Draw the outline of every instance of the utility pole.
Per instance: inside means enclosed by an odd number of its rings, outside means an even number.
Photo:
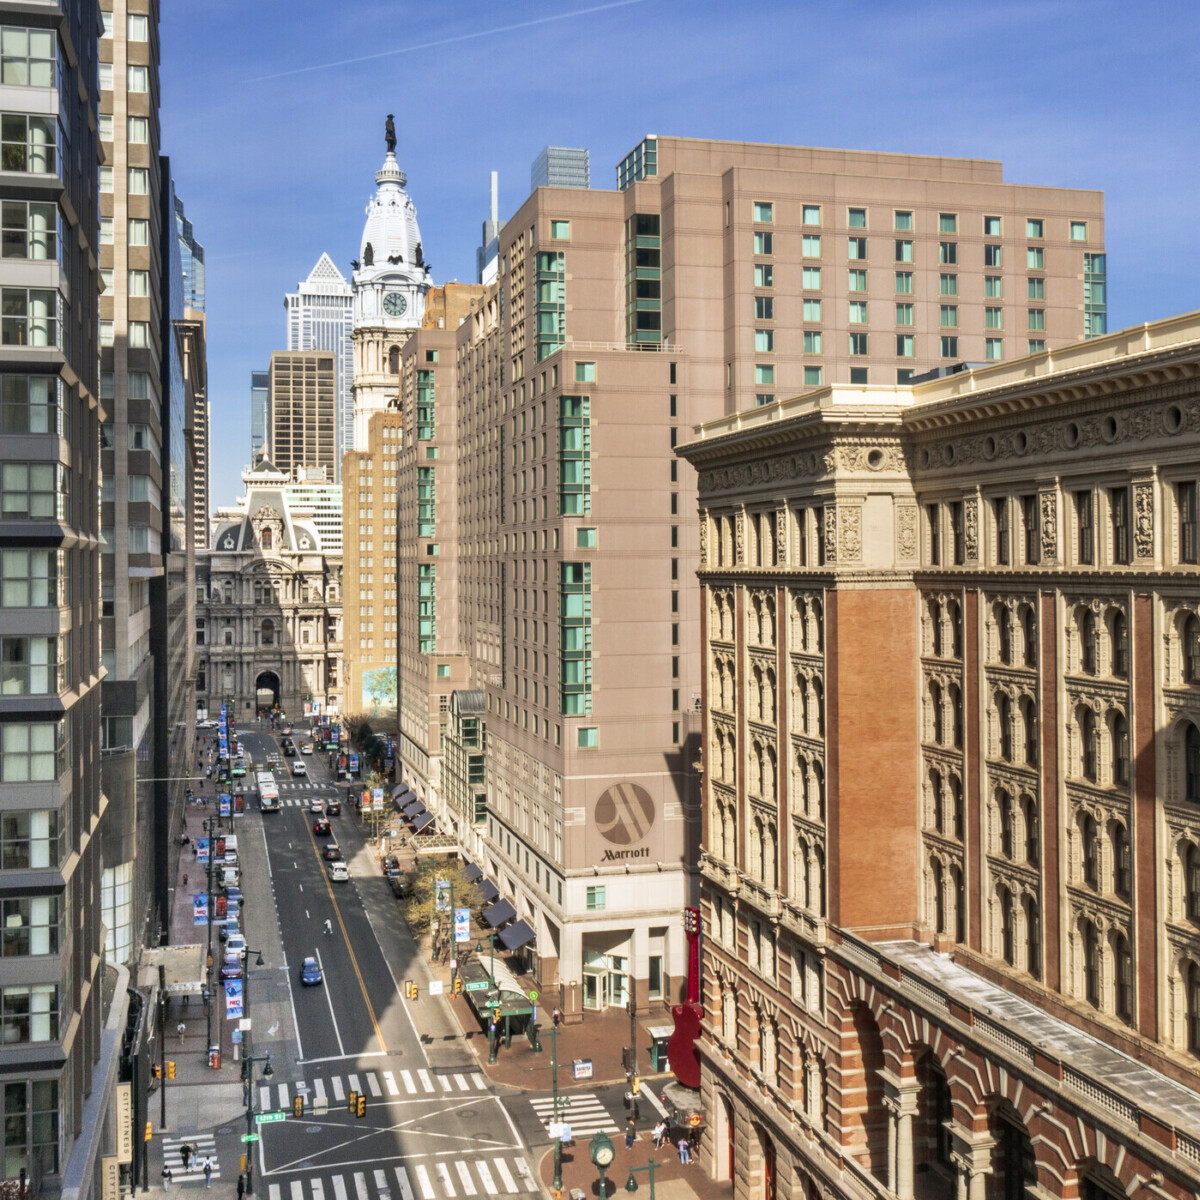
[[[551,1060],[553,1092],[552,1121],[558,1128],[558,1134],[554,1141],[554,1176],[551,1189],[557,1194],[562,1190],[562,1155],[561,1110],[569,1106],[571,1100],[567,1097],[560,1097],[557,1078],[557,1037],[560,1031],[553,1027],[549,1034],[552,1040],[552,1056]]]

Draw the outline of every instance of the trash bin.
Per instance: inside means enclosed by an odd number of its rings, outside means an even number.
[[[210,1068],[216,1070],[220,1068],[221,1062],[221,1053],[219,1045],[210,1045],[208,1053],[209,1057],[209,1064]]]

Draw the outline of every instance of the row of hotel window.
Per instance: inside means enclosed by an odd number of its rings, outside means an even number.
[[[914,210],[893,210],[890,228],[897,232],[915,232]],[[753,206],[754,223],[775,224],[776,209],[774,202],[754,201]],[[868,229],[868,209],[864,207],[847,207],[845,228],[856,229]],[[947,234],[966,233],[965,228],[960,228],[958,213],[942,212],[938,214],[938,233]],[[983,215],[980,234],[985,237],[1003,237],[1003,217],[994,215]],[[804,203],[801,207],[801,225],[822,226],[822,205]],[[1029,239],[1045,239],[1047,223],[1045,218],[1026,217],[1024,236]],[[1087,220],[1069,220],[1067,228],[1070,241],[1086,241],[1088,234]]]
[[[822,299],[809,297],[802,300],[801,316],[806,324],[824,322],[825,307]],[[775,319],[774,296],[754,296],[754,317],[756,321],[771,321]],[[910,327],[916,324],[916,312],[914,302],[895,302],[893,323]],[[848,324],[868,324],[868,301],[850,300],[848,304],[847,318]],[[959,325],[959,305],[942,303],[939,307],[939,325],[956,329]],[[1003,329],[1003,307],[987,305],[984,310],[984,328]],[[1044,278],[1027,279],[1027,293],[1030,300],[1042,301],[1045,297]],[[985,298],[1002,298],[1002,277],[987,276],[985,280]],[[896,292],[912,294],[913,276],[911,272],[896,272]],[[861,285],[850,290],[866,292],[866,271],[851,271],[852,283],[860,282],[853,277],[861,277]],[[953,281],[953,291],[941,291],[941,296],[957,296],[957,276],[942,276],[943,286],[951,286],[945,281]],[[1040,324],[1031,324],[1030,328],[1044,328],[1044,308],[1027,309],[1030,314],[1041,313]],[[805,269],[806,277],[811,269]]]
[[[917,243],[911,239],[895,239],[892,244],[893,253],[892,262],[903,264],[916,264],[915,252]],[[1004,265],[1004,246],[998,243],[984,243],[981,264],[985,268],[1001,269]],[[802,235],[800,242],[802,258],[815,259],[823,257],[823,234]],[[959,243],[955,241],[938,242],[937,261],[938,265],[960,265]],[[771,233],[754,233],[753,238],[753,254],[757,257],[769,257],[775,254],[775,235]],[[868,257],[868,239],[864,237],[849,237],[846,242],[846,258],[851,261],[866,261]],[[1046,269],[1045,248],[1041,246],[1026,246],[1025,269],[1041,271]],[[1101,272],[1105,255],[1086,253],[1084,257],[1086,271]]]

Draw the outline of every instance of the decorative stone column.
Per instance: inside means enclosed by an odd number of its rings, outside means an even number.
[[[918,1108],[919,1086],[915,1080],[896,1081],[885,1078],[885,1093],[884,1102],[888,1112],[888,1176],[890,1189],[899,1200],[914,1200],[914,1167],[913,1120]]]
[[[951,1160],[956,1170],[956,1200],[986,1200],[986,1189],[987,1177],[992,1171],[991,1155],[995,1142],[986,1134],[978,1141],[966,1142],[956,1129],[954,1133],[955,1148],[951,1154]]]

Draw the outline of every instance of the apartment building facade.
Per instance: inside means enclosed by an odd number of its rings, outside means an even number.
[[[106,402],[100,399],[97,297],[100,293],[98,169],[103,155],[96,133],[100,15],[95,5],[67,2],[8,5],[3,20],[4,153],[0,171],[5,227],[2,288],[0,488],[4,494],[0,524],[0,633],[3,685],[0,697],[0,831],[4,849],[0,877],[4,920],[3,1037],[0,1047],[0,1112],[6,1133],[3,1177],[14,1189],[23,1178],[31,1192],[59,1187],[69,1178],[89,1187],[98,1176],[100,1157],[112,1149],[103,1129],[116,1077],[116,1053],[104,1037],[109,1020],[124,1020],[125,989],[107,995],[101,888],[104,842],[110,807],[101,788],[100,441]]]
[[[693,901],[700,840],[700,609],[688,582],[700,561],[693,471],[672,453],[693,425],[837,378],[848,382],[864,369],[889,383],[943,363],[941,288],[963,305],[946,361],[1028,351],[1024,321],[1045,319],[1047,346],[1073,342],[1085,334],[1085,266],[1102,267],[1102,206],[1098,193],[1009,186],[995,163],[672,139],[647,139],[619,166],[617,191],[538,188],[500,232],[498,276],[458,330],[455,362],[458,633],[452,649],[470,658],[470,690],[486,694],[487,812],[434,797],[433,808],[536,933],[533,958],[544,987],[558,984],[564,1012],[677,998],[686,968],[678,911]],[[447,450],[405,426],[421,466],[423,440],[444,472]],[[1034,290],[1054,299],[1054,319],[1026,314]]]
[[[323,471],[326,480],[333,482],[336,472],[336,429],[337,405],[335,358],[330,352],[312,351],[277,351],[272,353],[269,368],[268,394],[269,434],[266,454],[275,467],[290,474],[305,468]]]
[[[740,1196],[1061,1197],[1192,1196],[1200,1183],[1200,935],[1194,810],[1200,801],[1200,619],[1196,612],[1200,319],[1194,314],[913,387],[837,385],[704,424],[680,453],[699,473],[704,818],[701,870],[705,1025],[699,1049],[708,1122],[700,1160]]]

